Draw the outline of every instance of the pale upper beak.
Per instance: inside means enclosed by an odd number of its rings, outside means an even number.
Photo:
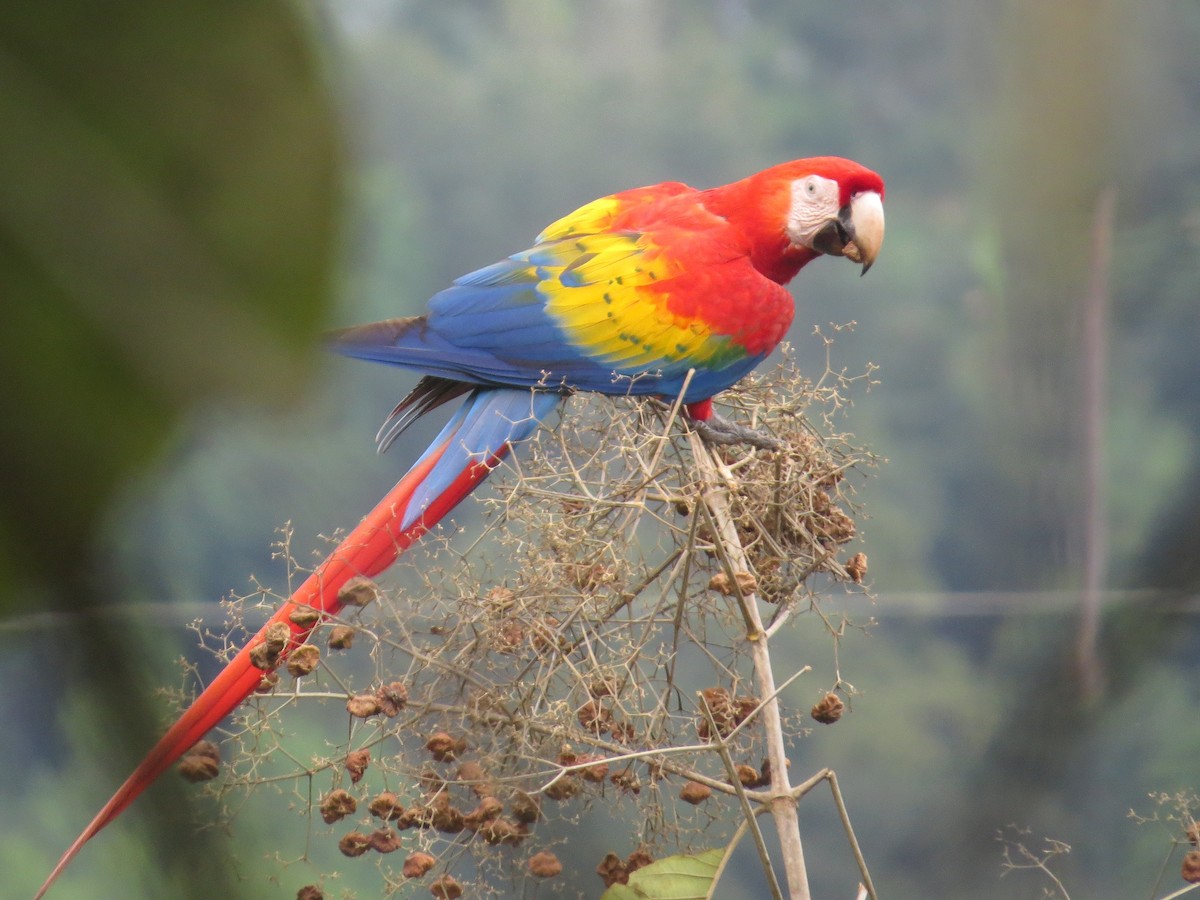
[[[884,215],[881,196],[875,191],[865,191],[858,194],[818,231],[812,242],[813,248],[822,253],[843,256],[862,265],[862,274],[866,273],[875,260],[882,245],[884,233]]]

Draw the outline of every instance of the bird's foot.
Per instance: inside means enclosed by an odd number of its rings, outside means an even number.
[[[725,446],[737,444],[745,444],[759,449],[770,450],[780,450],[784,448],[784,443],[771,435],[738,423],[733,422],[713,412],[707,419],[693,419],[692,426],[706,443]]]

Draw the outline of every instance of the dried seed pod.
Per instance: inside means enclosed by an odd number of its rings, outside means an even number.
[[[514,653],[523,645],[525,638],[525,629],[519,622],[512,620],[506,620],[495,632],[493,638],[493,646],[500,653]]]
[[[623,791],[636,795],[640,794],[641,788],[640,781],[631,766],[618,772],[613,773],[611,777],[612,783]]]
[[[627,858],[625,862],[625,866],[628,872],[632,873],[637,870],[648,865],[653,862],[653,858],[645,849],[639,849],[632,852]]]
[[[761,777],[759,771],[753,767],[745,764],[738,764],[735,768],[738,781],[742,787],[750,789],[758,786],[761,782]]]
[[[840,719],[844,710],[844,703],[835,693],[827,693],[824,698],[811,708],[810,714],[815,721],[824,724],[832,724]]]
[[[701,690],[700,721],[704,724],[696,726],[703,739],[708,739],[709,733],[707,718],[711,716],[713,724],[715,724],[719,735],[725,738],[736,726],[736,709],[729,691],[720,687],[714,687]],[[704,715],[707,709],[708,716]]]
[[[370,847],[370,836],[357,831],[352,831],[341,838],[338,845],[339,849],[343,855],[351,858],[360,856],[367,852]]]
[[[261,694],[268,694],[278,685],[280,678],[277,672],[272,671],[268,671],[263,674],[259,684],[255,689],[255,692]]]
[[[579,779],[571,775],[563,775],[557,779],[545,789],[544,794],[551,799],[558,801],[566,800],[579,794],[582,789],[582,785]]]
[[[330,631],[328,642],[328,648],[335,650],[344,650],[351,649],[357,629],[347,625],[335,625]]]
[[[370,763],[370,751],[364,748],[348,753],[344,764],[347,771],[350,774],[352,783],[357,784],[362,778]]]
[[[503,811],[503,804],[497,799],[493,797],[484,797],[478,806],[464,817],[464,825],[474,831],[482,824],[495,819],[499,817]]]
[[[320,621],[321,617],[321,612],[315,608],[310,606],[298,606],[291,611],[288,618],[294,624],[302,628],[310,629]]]
[[[275,668],[278,664],[282,653],[289,641],[292,633],[290,627],[282,622],[273,622],[264,630],[262,642],[254,646],[250,651],[249,655],[251,663],[257,668],[264,671],[268,671]]]
[[[681,799],[690,804],[696,805],[705,801],[712,795],[712,789],[706,785],[695,781],[688,781],[683,786],[680,793]]]
[[[611,730],[611,737],[619,743],[624,744],[632,743],[636,738],[636,730],[633,724],[627,721],[613,723]]]
[[[733,702],[734,708],[734,720],[737,725],[740,725],[748,719],[759,708],[760,702],[758,697],[750,696],[736,697]]]
[[[326,824],[331,824],[357,812],[357,801],[353,796],[343,789],[334,789],[321,800],[319,807],[322,818]]]
[[[1200,883],[1200,850],[1191,850],[1186,853],[1183,859],[1181,872],[1181,876],[1184,881],[1190,883]]]
[[[599,736],[608,731],[613,720],[613,713],[596,700],[589,700],[577,710],[576,716],[581,726]]]
[[[548,851],[541,851],[530,858],[528,862],[528,868],[531,874],[539,878],[550,878],[561,874],[563,867],[556,855]]]
[[[466,826],[464,814],[458,809],[450,805],[448,801],[448,795],[439,793],[438,797],[447,797],[446,803],[431,804],[432,812],[430,820],[430,825],[440,832],[448,834],[456,834],[462,832]]]
[[[213,779],[219,774],[220,757],[219,750],[215,744],[209,741],[200,741],[184,755],[180,759],[177,769],[181,777],[192,783],[199,783]]]
[[[304,644],[297,647],[290,655],[287,662],[287,671],[292,677],[297,678],[310,674],[316,667],[320,660],[320,649],[313,644]]]
[[[463,895],[463,888],[453,877],[447,874],[443,874],[431,884],[430,889],[432,896],[441,900],[456,900]]]
[[[1200,848],[1200,823],[1192,821],[1185,833],[1187,840],[1195,847]]]
[[[425,806],[410,806],[405,809],[395,821],[396,827],[401,830],[412,828],[423,828],[429,826],[434,812]]]
[[[456,775],[458,781],[468,783],[473,793],[480,797],[490,796],[494,794],[495,790],[494,784],[489,780],[483,767],[476,761],[470,760],[463,763],[458,767]]]
[[[396,795],[392,792],[382,792],[371,800],[368,809],[372,815],[384,821],[394,821],[402,815],[404,808]]]
[[[402,870],[403,877],[411,879],[422,877],[436,865],[436,859],[428,853],[417,851],[406,858]]]
[[[516,792],[510,802],[510,812],[515,820],[524,824],[532,824],[540,818],[540,803],[538,798],[522,792]]]
[[[401,844],[400,838],[396,831],[389,828],[383,828],[374,830],[370,836],[370,848],[382,854],[390,853],[400,848]]]
[[[616,884],[627,884],[629,876],[626,866],[615,853],[608,852],[595,870],[603,881],[605,888],[609,888]]]
[[[587,755],[576,758],[576,764],[583,764],[595,761],[592,765],[578,771],[579,776],[586,781],[594,783],[602,783],[609,776],[609,766],[602,756]]]
[[[516,599],[516,594],[512,589],[502,586],[495,586],[486,593],[483,598],[486,605],[492,609],[498,611],[505,611],[510,609],[515,605]]]
[[[853,582],[857,584],[861,584],[866,576],[868,569],[867,555],[862,552],[858,552],[847,561],[845,565],[845,570]]]
[[[350,715],[360,718],[367,718],[381,712],[380,704],[376,696],[372,694],[361,694],[351,697],[347,702],[346,707]]]
[[[482,823],[475,832],[486,842],[493,845],[500,845],[517,846],[528,834],[528,829],[524,826],[501,818]]]
[[[708,588],[726,596],[732,596],[736,595],[747,596],[757,591],[757,579],[750,572],[736,572],[732,581],[725,572],[720,572],[711,577]]]
[[[363,607],[376,600],[379,594],[377,586],[368,579],[359,577],[349,579],[338,592],[337,599],[339,605]]]
[[[296,900],[324,900],[325,896],[323,891],[317,885],[307,885],[302,887],[297,891]]]
[[[409,695],[407,687],[401,682],[397,681],[382,686],[377,690],[375,695],[380,711],[388,717],[394,717],[406,707]]]
[[[436,761],[454,761],[457,755],[463,753],[467,748],[467,741],[463,738],[455,738],[445,732],[437,732],[429,738],[426,744],[426,748]]]
[[[553,649],[564,650],[567,645],[566,639],[558,630],[561,624],[558,619],[552,616],[546,616],[533,623],[531,631],[531,639],[534,649],[539,653],[545,653]]]
[[[439,773],[431,769],[425,769],[418,776],[419,785],[431,804],[442,804],[449,803],[449,796],[447,792],[447,782]]]
[[[619,688],[619,682],[615,677],[609,676],[603,676],[592,681],[588,687],[588,692],[593,699],[600,699],[607,696],[616,696]]]

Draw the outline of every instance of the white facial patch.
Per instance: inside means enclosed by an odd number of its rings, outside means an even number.
[[[792,243],[799,246],[810,247],[817,231],[839,212],[840,187],[836,181],[816,175],[810,175],[792,182],[791,189],[791,199],[786,228],[788,236]]]

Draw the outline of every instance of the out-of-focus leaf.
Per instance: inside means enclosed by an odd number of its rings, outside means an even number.
[[[0,370],[4,412],[0,419],[0,574],[7,585],[15,575],[50,588],[73,571],[106,498],[120,479],[158,447],[179,411],[217,396],[283,398],[300,383],[329,292],[336,198],[334,121],[309,42],[291,7],[283,2],[76,3],[11,3],[0,7],[0,301]],[[14,605],[0,590],[0,608]]]
[[[726,851],[722,847],[693,855],[679,855],[658,860],[632,873],[627,884],[614,884],[603,893],[601,900],[709,900]]]

